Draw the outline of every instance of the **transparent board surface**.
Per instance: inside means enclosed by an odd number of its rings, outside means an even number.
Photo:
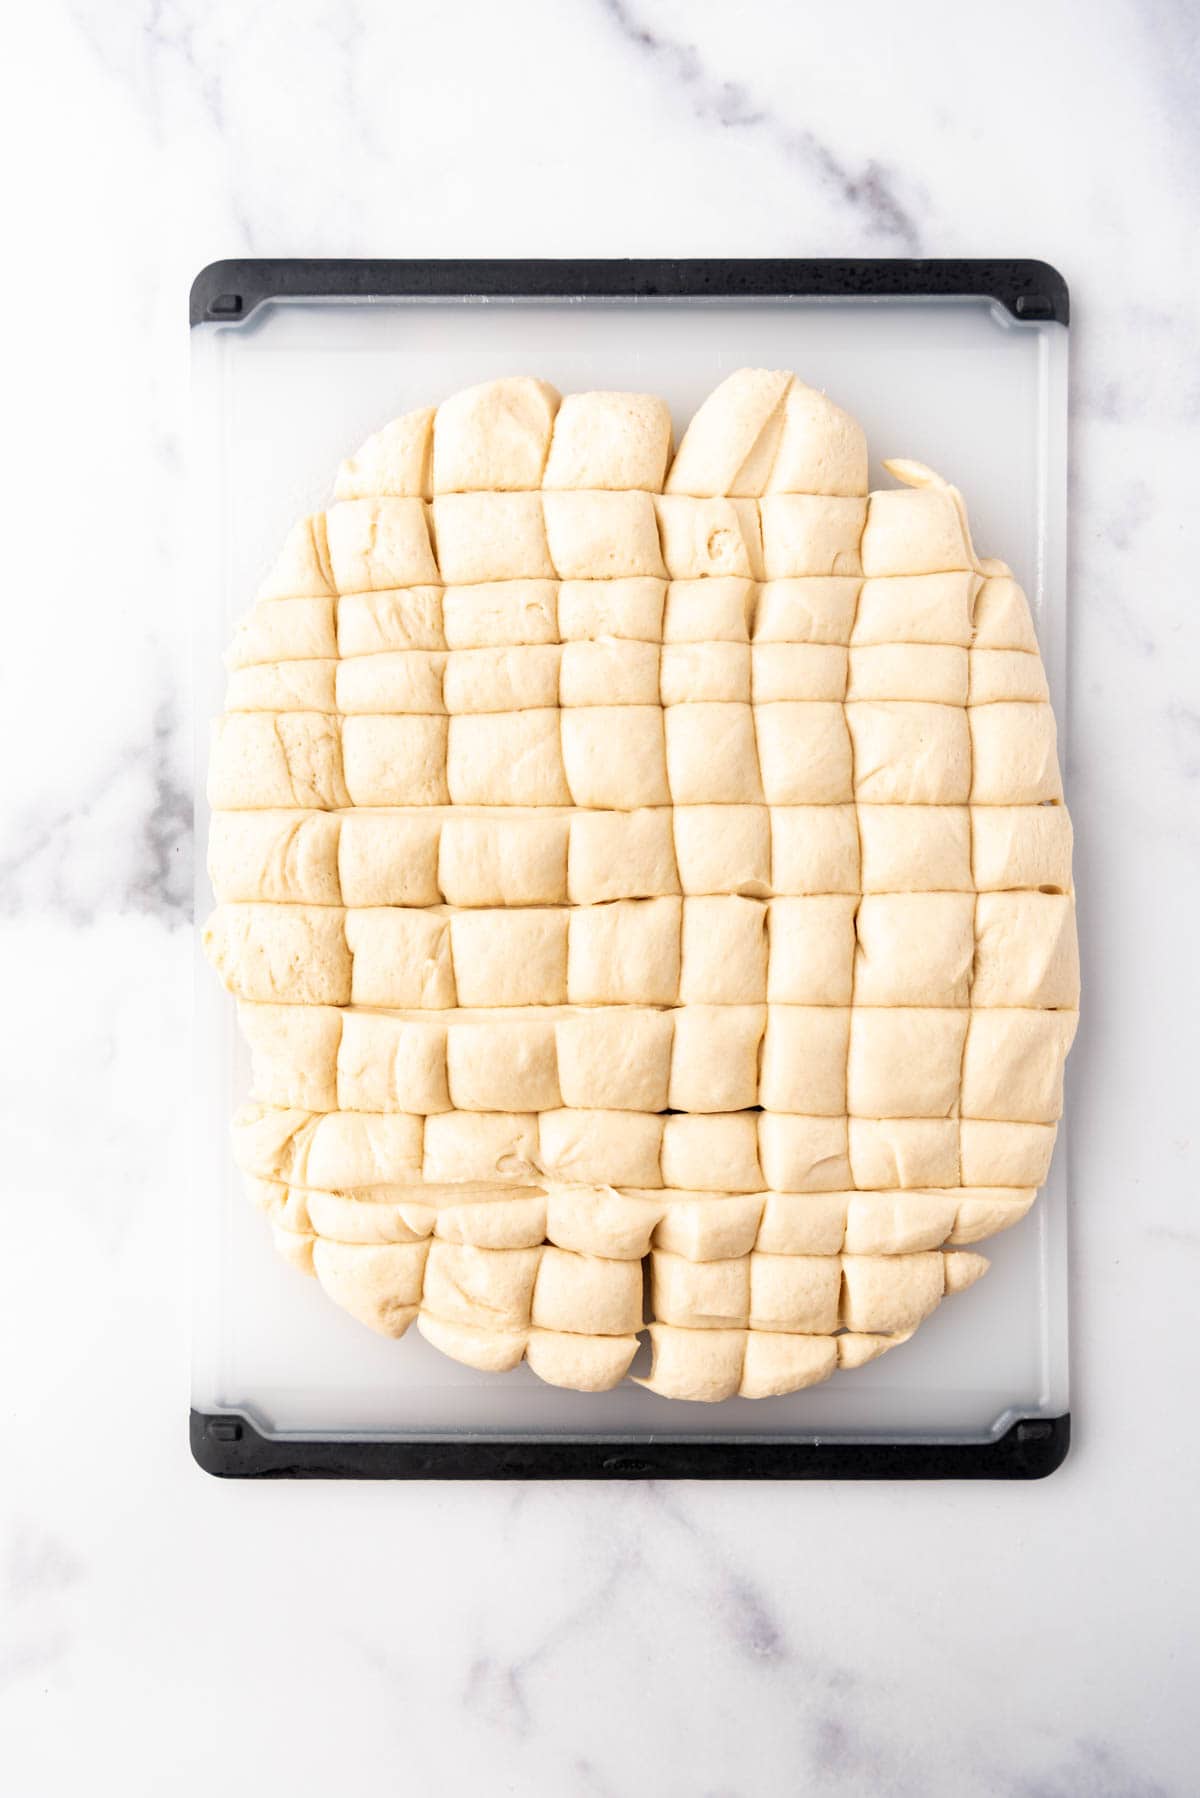
[[[207,324],[192,331],[194,412],[197,920],[213,905],[203,863],[208,722],[223,706],[223,650],[293,521],[328,502],[336,464],[389,418],[501,374],[537,374],[565,392],[602,388],[654,391],[669,400],[678,435],[699,403],[726,374],[746,364],[792,369],[860,418],[872,450],[871,486],[891,485],[881,460],[899,455],[928,463],[964,491],[978,554],[1003,557],[1027,590],[1062,737],[1065,725],[1065,525],[1067,332],[1060,324],[1019,322],[989,300],[427,301],[364,300],[267,302],[242,324]],[[1067,1142],[1062,1128],[1049,1180],[1032,1213],[1013,1230],[979,1245],[992,1269],[969,1293],[947,1299],[908,1343],[868,1366],[783,1398],[701,1405],[663,1399],[628,1382],[606,1394],[576,1394],[541,1384],[524,1365],[505,1375],[482,1375],[442,1357],[412,1329],[399,1343],[373,1335],[276,1256],[266,1223],[246,1198],[229,1150],[229,1117],[249,1092],[248,1064],[229,999],[197,951],[194,1134],[192,1168],[194,1331],[192,1406],[201,1411],[241,1410],[266,1434],[384,1439],[427,1434],[622,1438],[654,1436],[944,1442],[989,1440],[1018,1417],[1055,1416],[1068,1410],[1066,1278]]]

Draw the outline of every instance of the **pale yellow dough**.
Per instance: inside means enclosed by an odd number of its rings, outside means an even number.
[[[1008,569],[976,556],[960,494],[917,462],[887,462],[896,486],[868,494],[866,438],[851,416],[788,372],[744,369],[720,383],[673,445],[669,408],[647,393],[560,393],[525,375],[488,382],[387,424],[341,464],[329,507],[294,527],[231,643],[226,708],[213,733],[208,864],[217,904],[203,935],[251,1050],[251,1099],[234,1120],[235,1157],[283,1255],[361,1324],[392,1338],[417,1325],[440,1352],[488,1374],[528,1367],[547,1383],[598,1393],[627,1378],[646,1330],[652,1392],[709,1402],[793,1393],[896,1347],[988,1265],[970,1246],[1025,1216],[1049,1170],[1079,992],[1071,852],[1047,686],[1029,603]]]

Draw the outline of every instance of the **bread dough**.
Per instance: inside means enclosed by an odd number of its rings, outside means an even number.
[[[681,891],[690,896],[736,895],[764,898],[771,892],[771,813],[766,806],[700,805],[675,807],[666,821],[673,829],[675,861]]]
[[[557,1065],[562,1105],[582,1109],[609,1109],[659,1112],[667,1109],[675,1015],[669,1011],[641,1010],[623,1006],[583,1008],[555,1024]]]
[[[217,904],[203,937],[250,1045],[252,1102],[235,1119],[235,1157],[283,1255],[362,1324],[389,1337],[417,1324],[440,1351],[482,1372],[528,1366],[548,1383],[601,1392],[625,1378],[648,1327],[653,1392],[692,1400],[784,1395],[877,1358],[987,1267],[969,1246],[1020,1221],[1047,1175],[1080,992],[1070,848],[1049,696],[1028,601],[1007,568],[976,558],[960,495],[919,463],[886,463],[898,486],[867,495],[867,443],[853,418],[788,372],[746,369],[728,377],[696,412],[671,462],[671,415],[652,394],[560,394],[525,375],[488,382],[387,424],[340,466],[330,507],[295,526],[235,635],[210,765],[209,869]]]
[[[549,384],[523,376],[487,382],[456,394],[436,409],[433,427],[433,491],[437,495],[481,491],[526,491],[540,486],[560,396]]]
[[[659,397],[647,394],[598,392],[566,396],[555,418],[553,438],[542,484],[545,490],[637,490],[654,493],[662,489],[671,443],[670,411]]]

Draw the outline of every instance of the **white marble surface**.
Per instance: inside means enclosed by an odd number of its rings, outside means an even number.
[[[1185,0],[987,7],[549,0],[469,5],[47,0],[6,22],[6,243],[21,256],[6,296],[9,519],[0,908],[8,1026],[4,1033],[0,1734],[7,1792],[25,1795],[356,1790],[761,1798],[795,1794],[1148,1798],[1197,1790],[1196,1081],[1200,716],[1194,586],[1198,525],[1197,11]],[[186,1143],[177,1097],[189,1082],[190,876],[186,635],[187,286],[210,258],[263,254],[1026,254],[1055,261],[1073,285],[1073,657],[1068,776],[1077,833],[1087,1008],[1068,1083],[1074,1124],[1073,1304],[1075,1448],[1061,1473],[1036,1486],[237,1486],[205,1480],[187,1457]]]

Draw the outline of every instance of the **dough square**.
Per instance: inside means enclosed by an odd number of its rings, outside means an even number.
[[[214,810],[252,810],[264,808],[334,809],[349,803],[343,776],[343,748],[340,721],[324,713],[230,713],[219,718],[214,726],[207,787],[208,802]]]
[[[588,1334],[620,1336],[642,1328],[642,1277],[639,1263],[575,1253],[550,1245],[543,1249],[532,1296],[532,1322],[540,1328]]]
[[[227,668],[234,670],[286,660],[335,658],[339,653],[333,600],[326,597],[301,597],[258,604],[237,623],[225,660]]]
[[[796,383],[788,370],[743,369],[727,378],[705,399],[684,433],[666,482],[667,492],[695,495],[760,493],[765,485],[784,430],[787,397]]]
[[[330,567],[336,592],[342,594],[416,586],[438,581],[438,571],[430,545],[423,500],[416,498],[379,497],[338,502],[326,512],[325,521]]]
[[[228,991],[240,999],[268,1003],[335,1005],[347,1003],[350,991],[351,964],[345,916],[341,908],[270,904],[237,904],[218,907],[205,926],[204,942],[207,953]]]
[[[1057,1123],[1015,1123],[1010,1121],[973,1119],[964,1116],[960,1125],[961,1178],[964,1184],[1041,1188],[1047,1177],[1057,1130]]]
[[[733,576],[672,580],[667,590],[662,625],[663,644],[714,642],[748,643],[757,590],[753,580]]]
[[[835,804],[851,800],[854,796],[851,745],[842,704],[827,702],[782,702],[756,705],[753,712],[763,790],[770,805]]]
[[[330,596],[335,590],[329,573],[325,514],[319,514],[299,521],[288,534],[278,559],[258,589],[255,602],[290,598]]]
[[[843,1291],[842,1322],[854,1332],[896,1334],[913,1329],[936,1307],[944,1291],[943,1257],[938,1251],[895,1256],[848,1255],[843,1258]]]
[[[973,648],[970,654],[970,703],[974,706],[1001,701],[1049,702],[1049,690],[1041,660],[1038,654],[1020,650]]]
[[[687,897],[682,903],[681,957],[679,973],[679,1001],[684,1004],[759,1004],[766,998],[767,947],[766,906],[762,902],[738,896]]]
[[[972,820],[966,806],[859,804],[857,813],[862,865],[862,889],[865,894],[887,893],[970,892],[975,886],[972,873]]]
[[[841,1287],[841,1266],[839,1258],[831,1255],[773,1254],[754,1252],[749,1258],[749,1323],[752,1330],[785,1332],[812,1335],[830,1334],[837,1330]]]
[[[760,500],[765,575],[768,581],[802,576],[855,576],[862,572],[859,547],[868,505],[864,498],[842,498],[801,494],[773,494]]]
[[[738,1395],[750,1399],[788,1394],[822,1382],[837,1371],[847,1338],[751,1330],[746,1336],[742,1375]]]
[[[847,1146],[847,1122],[845,1118],[764,1112],[759,1115],[758,1134],[762,1171],[766,1185],[773,1190],[791,1193],[843,1192],[852,1184]]]
[[[438,715],[446,710],[443,698],[443,673],[446,660],[445,651],[386,651],[338,663],[336,675],[336,706],[343,715],[400,713]]]
[[[564,1106],[587,1109],[657,1112],[667,1109],[674,1013],[623,1008],[592,1010],[558,1020],[555,1026],[561,1102]]]
[[[670,797],[664,753],[663,713],[657,705],[591,706],[565,710],[560,714],[563,762],[571,800],[576,806],[624,810],[668,804]]]
[[[384,1115],[338,1112],[317,1119],[305,1153],[301,1154],[291,1172],[295,1183],[329,1191],[365,1189],[380,1185],[413,1185],[420,1179],[424,1121],[421,1117],[401,1114]]]
[[[567,897],[567,859],[570,818],[567,814],[518,812],[497,818],[451,813],[440,814],[440,837],[437,862],[437,883],[447,904],[467,908],[563,904]]]
[[[670,796],[676,805],[717,803],[750,804],[763,801],[754,728],[754,713],[748,704],[699,703],[672,706],[665,710],[666,762]]]
[[[973,776],[969,797],[974,805],[1026,805],[1061,800],[1062,788],[1057,758],[1056,728],[1053,712],[1047,703],[1001,702],[968,709]]]
[[[849,652],[849,677],[845,696],[852,700],[906,700],[960,706],[967,704],[969,679],[968,651],[962,648],[942,645],[889,644],[853,647]]]
[[[513,377],[479,384],[455,394],[437,408],[433,428],[433,490],[435,494],[533,489],[540,485],[560,396],[549,384],[526,377]]]
[[[429,1247],[424,1283],[424,1306],[438,1319],[494,1328],[528,1326],[533,1288],[543,1249],[488,1249],[435,1240]]]
[[[836,1006],[771,1005],[768,1009],[765,1035],[763,1039],[759,1100],[764,1110],[843,1118],[846,1112],[846,1077],[850,1022],[850,1011]]]
[[[848,653],[842,646],[813,643],[756,642],[752,651],[752,696],[756,706],[782,701],[842,701],[847,693]]]
[[[442,1319],[426,1307],[419,1312],[416,1321],[419,1332],[430,1345],[451,1359],[484,1372],[507,1372],[518,1366],[525,1353],[530,1334],[525,1328],[508,1327],[490,1328]]]
[[[849,1121],[849,1157],[855,1186],[864,1190],[902,1188],[953,1188],[959,1185],[959,1125],[956,1119],[895,1118],[871,1119],[852,1117]]]
[[[695,1261],[657,1249],[651,1253],[651,1290],[655,1316],[666,1324],[696,1330],[740,1328],[747,1323],[750,1304],[750,1258],[746,1256],[723,1260]]]
[[[661,1218],[653,1233],[653,1247],[697,1261],[716,1261],[736,1258],[748,1254],[754,1245],[763,1209],[763,1194],[683,1194],[664,1192]]]
[[[774,898],[768,907],[768,963],[767,998],[772,1004],[806,1006],[849,1006],[854,995],[853,976],[856,937],[855,916],[859,901],[854,895],[832,894]]]
[[[865,434],[857,421],[834,404],[825,393],[794,379],[785,399],[783,428],[766,479],[765,491],[858,495],[867,493],[868,453]]]
[[[555,581],[543,579],[499,579],[446,587],[441,601],[445,644],[452,650],[549,645],[558,642],[557,604],[559,592]]]
[[[408,588],[342,596],[336,603],[336,654],[345,659],[409,650],[437,650],[446,648],[442,622],[442,589],[437,586],[419,586]]]
[[[766,1013],[763,1006],[684,1006],[675,1012],[668,1104],[672,1111],[702,1113],[731,1112],[757,1105],[758,1063]]]
[[[959,1080],[970,1012],[957,1009],[880,1007],[876,1009],[855,1007],[852,1011],[847,1086],[848,1111],[853,1116],[881,1118],[946,1118],[954,1115],[958,1107]]]
[[[337,857],[339,880],[344,903],[356,907],[395,906],[426,907],[438,904],[441,897],[438,880],[439,841],[442,825],[441,813],[425,808],[410,812],[351,810],[342,815]]]
[[[567,999],[570,1004],[675,1004],[678,994],[680,975],[680,937],[681,901],[675,897],[618,901],[607,905],[572,908],[569,913]]]
[[[665,1187],[711,1192],[757,1192],[763,1184],[758,1158],[756,1112],[748,1110],[724,1114],[669,1114],[664,1121],[662,1144],[662,1180]]]
[[[252,1098],[269,1105],[327,1111],[338,1109],[336,1066],[342,1016],[340,1009],[330,1006],[238,1002],[238,1021],[252,1054]]]
[[[232,670],[226,685],[225,712],[277,712],[300,711],[333,713],[338,709],[335,698],[335,662],[303,659],[294,661],[279,660]]]
[[[771,806],[770,811],[772,842],[772,884],[774,892],[781,895],[832,894],[858,894],[860,878],[860,850],[855,805]]]
[[[648,1326],[653,1351],[652,1370],[643,1383],[651,1390],[665,1396],[696,1401],[715,1402],[737,1395],[740,1387],[747,1334],[741,1330],[695,1330],[654,1323]]]
[[[517,647],[452,650],[446,657],[443,685],[444,709],[450,713],[508,713],[558,706],[560,648],[555,645],[525,645]]]
[[[439,1019],[402,1020],[379,1012],[347,1010],[341,1014],[342,1026],[336,1061],[337,1097],[341,1110],[364,1112],[407,1112],[427,1115],[451,1110],[446,1071],[446,1027]]]
[[[754,620],[754,644],[845,646],[851,641],[862,583],[857,577],[819,576],[768,581],[759,588]]]
[[[615,899],[644,898],[676,894],[679,890],[670,808],[645,808],[627,812],[579,811],[570,816],[567,888],[572,905],[589,905]]]
[[[940,1248],[955,1231],[955,1221],[964,1198],[959,1189],[951,1192],[877,1192],[856,1194],[849,1200],[845,1244],[846,1254],[897,1255]]]
[[[691,702],[749,703],[751,697],[750,652],[748,645],[716,643],[665,644],[661,652],[661,696],[664,707]]]
[[[567,910],[545,907],[531,909],[471,910],[451,914],[449,925],[459,1005],[469,1007],[559,1005],[567,999]]]
[[[601,640],[568,642],[562,650],[559,697],[563,707],[588,706],[647,705],[657,707],[659,703],[659,648],[656,643],[606,638]]]
[[[435,407],[427,407],[406,414],[388,424],[369,438],[356,453],[341,463],[336,477],[335,494],[339,500],[384,495],[428,497],[431,491],[430,464]]]
[[[607,580],[637,577],[660,577],[665,573],[652,499],[642,492],[595,491],[591,492],[546,492],[542,500],[551,561],[561,580]]]
[[[615,1259],[640,1262],[649,1251],[650,1238],[663,1209],[661,1192],[632,1193],[601,1186],[580,1187],[551,1184],[545,1198],[545,1236],[554,1245],[583,1254],[596,1254]]]
[[[1012,1123],[1053,1124],[1061,1114],[1063,1066],[1077,1027],[1076,1012],[1014,1008],[972,1011],[963,1055],[961,1112],[964,1119],[981,1119]],[[968,1176],[964,1161],[963,1179],[975,1183],[979,1176],[974,1168]]]
[[[973,894],[921,892],[864,895],[858,908],[854,990],[855,1006],[966,1006],[969,1001],[975,943]]]
[[[354,716],[342,722],[342,756],[347,793],[353,806],[435,806],[447,804],[450,796],[447,786],[447,718],[416,715]]]
[[[440,1204],[431,1214],[436,1235],[439,1240],[492,1249],[539,1247],[545,1235],[546,1207],[544,1196],[498,1185],[483,1192],[478,1187],[470,1189],[465,1203]]]
[[[423,1177],[426,1184],[437,1185],[507,1182],[526,1184],[536,1177],[538,1165],[538,1120],[535,1114],[507,1114],[454,1111],[425,1119]]]
[[[912,574],[863,581],[850,641],[856,646],[875,644],[942,644],[968,648],[973,641],[972,602],[980,583],[977,576],[968,571],[954,573]]]
[[[870,496],[862,539],[862,570],[867,577],[969,570],[973,561],[962,518],[949,488],[919,487],[879,491]]]
[[[637,1335],[604,1336],[552,1331],[534,1327],[529,1333],[525,1346],[525,1358],[531,1371],[543,1382],[581,1392],[607,1391],[617,1386],[627,1373],[639,1347]]]
[[[965,709],[921,702],[861,701],[846,703],[845,715],[853,745],[855,798],[860,802],[894,804],[953,805],[965,803],[971,795],[972,767],[972,741]]]
[[[1079,997],[1079,961],[1073,897],[1035,892],[995,892],[980,894],[977,904],[975,974],[971,1000],[974,1006],[1032,1006],[1069,1009],[1077,1006]]]
[[[1038,642],[1026,596],[1015,580],[1009,575],[987,578],[979,588],[974,607],[974,646],[977,650],[1000,649],[1038,654]]]
[[[1072,829],[1068,813],[1062,805],[1033,805],[1025,806],[981,806],[971,809],[972,868],[975,887],[979,890],[1035,890],[1066,893],[1071,890]]]
[[[563,764],[558,710],[549,708],[526,711],[454,716],[449,719],[446,777],[449,798],[456,805],[492,805],[537,806],[568,805],[572,802]]]
[[[563,643],[594,641],[610,638],[657,643],[661,640],[667,584],[662,578],[633,577],[598,581],[564,581],[558,591],[558,629]]]
[[[345,1243],[316,1237],[311,1243],[311,1270],[325,1291],[356,1319],[378,1333],[395,1339],[403,1335],[417,1314],[428,1247],[425,1241],[401,1243]]]
[[[751,500],[723,497],[696,497],[670,494],[654,500],[654,506],[666,569],[674,580],[740,577],[760,578],[762,573],[761,531],[757,509]]]
[[[548,548],[540,493],[489,491],[439,495],[431,502],[440,576],[448,586],[510,580],[551,579],[557,573]]]
[[[541,1114],[539,1122],[539,1160],[542,1171],[555,1180],[615,1187],[654,1188],[661,1185],[660,1158],[664,1121],[660,1115],[620,1110],[563,1109]]]
[[[346,912],[345,936],[354,961],[350,1000],[352,1004],[440,1010],[457,1004],[448,919],[443,915],[415,909],[371,907]]]
[[[270,810],[214,812],[210,822],[207,869],[217,902],[268,901],[317,905],[338,905],[341,901],[338,858],[341,816],[322,811]]]
[[[550,453],[542,485],[546,489],[597,489],[661,491],[671,442],[670,410],[658,396],[633,393],[599,392],[568,395],[563,400],[556,417]]]
[[[764,1197],[762,1216],[756,1243],[757,1249],[767,1255],[836,1257],[842,1249],[849,1195],[841,1192],[792,1193],[768,1192]]]
[[[771,885],[771,840],[770,813],[765,806],[714,805],[676,807],[668,817],[673,824],[674,851],[681,889],[688,895],[720,895],[733,894],[761,898],[768,896]]]
[[[447,1033],[446,1056],[449,1093],[454,1108],[461,1110],[504,1112],[538,1111],[557,1108],[562,1103],[558,1085],[554,1024],[530,1021],[458,1022]]]

